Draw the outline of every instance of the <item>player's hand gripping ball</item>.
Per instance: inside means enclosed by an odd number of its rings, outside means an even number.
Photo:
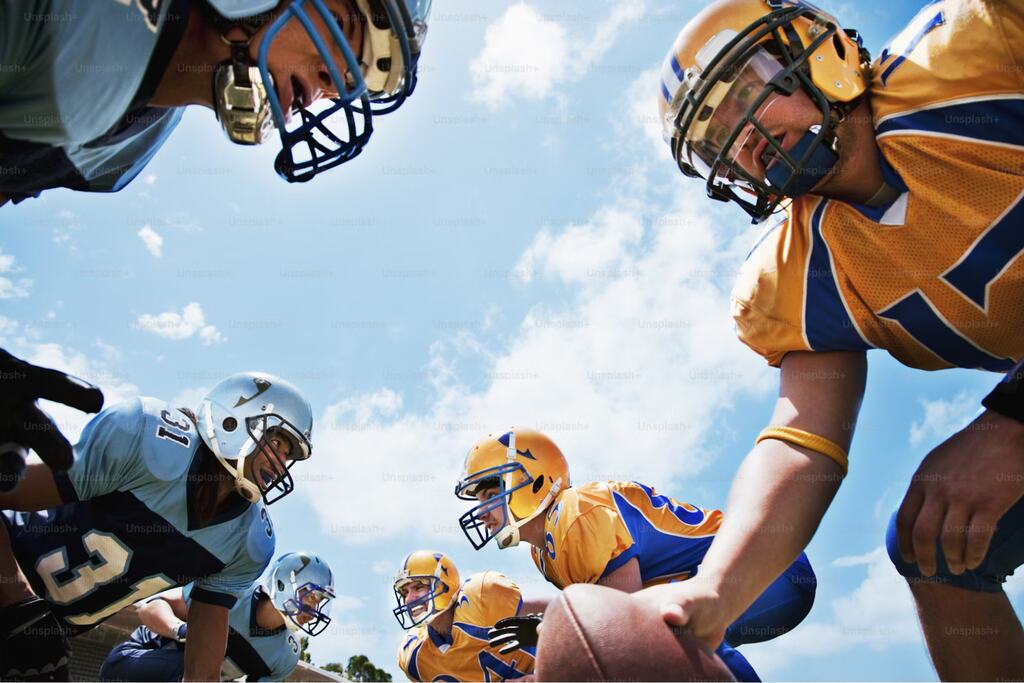
[[[586,681],[640,680],[645,681],[730,681],[734,679],[725,665],[707,646],[686,631],[668,626],[655,607],[621,591],[596,585],[578,584],[569,587],[548,606],[540,633],[535,671],[537,680]]]
[[[57,370],[41,368],[25,362],[0,349],[0,492],[13,489],[20,479],[28,449],[34,450],[44,462],[55,471],[67,470],[73,462],[72,447],[53,422],[35,403],[40,398],[55,401],[88,413],[98,412],[102,408],[104,397],[98,388]]]

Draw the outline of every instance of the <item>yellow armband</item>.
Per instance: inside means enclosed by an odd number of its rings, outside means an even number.
[[[758,436],[755,443],[759,443],[766,439],[775,439],[791,443],[820,453],[836,462],[840,467],[844,476],[847,472],[848,466],[848,454],[844,449],[834,442],[822,436],[796,428],[784,426],[768,426]]]

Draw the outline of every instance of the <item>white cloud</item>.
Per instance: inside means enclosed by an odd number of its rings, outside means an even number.
[[[883,546],[865,555],[837,559],[831,563],[833,567],[866,567],[866,576],[855,590],[830,602],[831,613],[826,620],[805,621],[791,632],[764,644],[744,645],[743,650],[760,673],[769,674],[792,667],[793,663],[812,657],[832,657],[841,652],[870,650],[879,651],[894,647],[903,648],[910,644],[923,645],[912,597],[905,579],[899,575],[891,563]]]
[[[637,212],[616,206],[601,209],[587,225],[569,225],[556,237],[546,228],[539,233],[530,247],[522,256],[514,271],[525,282],[529,282],[536,270],[570,284],[584,284],[594,281],[594,274],[611,272],[629,247],[635,247],[644,234],[644,227]]]
[[[692,184],[670,193],[668,206],[657,210],[658,203],[639,180],[627,186],[583,224],[542,231],[526,251],[539,276],[564,282],[572,293],[561,303],[537,304],[519,321],[489,332],[466,332],[435,343],[428,370],[434,401],[425,411],[408,408],[402,395],[389,387],[350,398],[325,409],[315,428],[321,481],[307,487],[325,528],[342,542],[365,543],[407,532],[425,540],[461,534],[456,521],[466,505],[451,494],[465,453],[476,439],[511,425],[532,425],[550,434],[569,457],[576,482],[607,478],[638,478],[665,488],[681,478],[698,480],[729,436],[715,421],[742,393],[769,388],[772,375],[763,362],[734,338],[727,299],[734,271],[752,237],[734,240],[714,209],[695,215],[689,207],[706,201]],[[383,468],[351,467],[352,457],[369,457]],[[423,503],[425,491],[448,491]],[[338,496],[338,483],[345,481],[346,496]]]
[[[155,258],[162,258],[162,250],[164,238],[155,231],[149,224],[145,224],[137,233],[147,249]]]
[[[393,560],[376,560],[371,566],[371,572],[376,575],[392,577],[395,572],[395,566]]]
[[[512,92],[528,99],[541,99],[550,94],[554,85],[565,78],[569,60],[569,46],[565,29],[557,22],[544,19],[536,9],[522,2],[513,5],[495,22],[486,28],[484,49],[469,65],[477,89],[472,99],[496,106]]]
[[[620,130],[631,127],[642,132],[642,137],[649,145],[641,152],[667,165],[671,164],[669,148],[663,137],[661,122],[658,115],[657,98],[657,87],[660,81],[660,67],[655,63],[650,68],[640,72],[627,89],[627,98],[628,106],[625,117],[613,119],[613,124]],[[631,133],[623,132],[614,137],[619,141]]]
[[[154,174],[149,174],[145,176],[144,181],[146,185],[153,185],[156,181],[158,177]]]
[[[981,412],[980,397],[970,391],[963,391],[950,400],[920,401],[925,413],[922,418],[912,424],[909,437],[910,445],[915,449],[925,444],[937,443],[947,438],[964,427]]]
[[[23,298],[29,296],[29,291],[33,283],[32,279],[7,277],[20,272],[22,269],[16,265],[14,256],[10,254],[4,254],[0,249],[0,300],[7,299]]]
[[[215,326],[207,324],[200,304],[195,301],[186,305],[181,313],[170,311],[155,315],[147,314],[142,315],[135,323],[136,327],[143,330],[171,340],[185,340],[198,334],[204,345],[223,343],[227,339],[219,332]]]
[[[106,406],[140,395],[137,386],[115,375],[107,364],[90,355],[53,343],[28,344],[22,343],[9,350],[28,362],[44,367],[57,369],[80,378],[97,386],[103,391]],[[41,401],[40,405],[51,417],[60,430],[71,443],[76,442],[82,430],[92,416],[61,404],[48,401]]]
[[[545,18],[539,10],[525,2],[516,2],[500,17],[486,28],[482,51],[471,61],[470,70],[476,88],[471,99],[496,108],[515,96],[531,100],[544,99],[557,91],[556,86],[578,80],[611,49],[622,29],[642,17],[645,11],[645,0],[625,0],[615,4],[611,14],[587,32],[587,39],[573,38],[559,22]]]
[[[18,321],[12,319],[2,315],[0,315],[0,340],[4,340],[7,335],[12,335],[16,333],[19,327]]]

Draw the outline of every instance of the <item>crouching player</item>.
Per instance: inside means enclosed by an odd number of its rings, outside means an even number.
[[[244,675],[248,681],[285,680],[292,672],[298,663],[300,648],[294,632],[301,630],[313,637],[319,634],[329,625],[331,600],[335,597],[331,567],[314,553],[288,553],[277,559],[265,579],[253,585],[245,598],[238,601],[230,611],[227,649],[221,669],[221,680],[237,680]],[[188,635],[187,618],[192,585],[161,593],[140,607],[139,616],[143,624],[132,633],[130,639],[112,650],[100,670],[100,679],[107,681],[180,681],[184,672],[184,644]]]
[[[488,571],[472,575],[460,584],[459,572],[450,558],[439,552],[421,550],[408,554],[393,583],[397,604],[393,612],[400,625],[409,631],[398,649],[398,664],[411,681],[495,681],[521,678],[533,673],[536,648],[523,647],[514,652],[493,651],[488,645],[488,632],[499,620],[545,609],[548,600],[524,602],[518,587],[500,572]]]
[[[494,538],[501,549],[513,547],[522,540],[530,544],[534,562],[545,577],[561,590],[574,583],[596,583],[632,593],[652,585],[693,578],[721,523],[722,513],[679,502],[637,482],[597,482],[571,487],[567,462],[558,448],[547,436],[529,429],[515,429],[506,433],[489,435],[471,448],[455,495],[479,503],[461,517],[460,525],[477,550]],[[752,667],[734,647],[771,639],[796,627],[810,611],[816,590],[815,574],[803,553],[727,631],[725,640],[717,652],[739,681],[759,680]],[[537,620],[523,621],[519,628],[536,628]]]
[[[229,611],[262,573],[274,554],[275,537],[266,506],[294,490],[289,466],[311,455],[312,408],[294,385],[264,373],[239,373],[217,384],[200,404],[198,417],[151,398],[134,399],[107,408],[88,423],[75,450],[75,463],[65,472],[56,474],[43,464],[28,465],[21,483],[11,492],[0,495],[0,640],[0,678],[67,679],[68,638],[95,626],[123,608],[167,589],[194,582],[188,618],[193,638],[203,645],[185,648],[185,679],[217,679],[226,646]]]

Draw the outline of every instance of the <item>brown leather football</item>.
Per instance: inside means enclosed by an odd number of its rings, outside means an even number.
[[[546,608],[538,646],[535,673],[538,681],[734,681],[733,677],[722,661],[704,644],[688,632],[668,626],[654,607],[627,593],[598,585],[576,584],[569,587]]]

